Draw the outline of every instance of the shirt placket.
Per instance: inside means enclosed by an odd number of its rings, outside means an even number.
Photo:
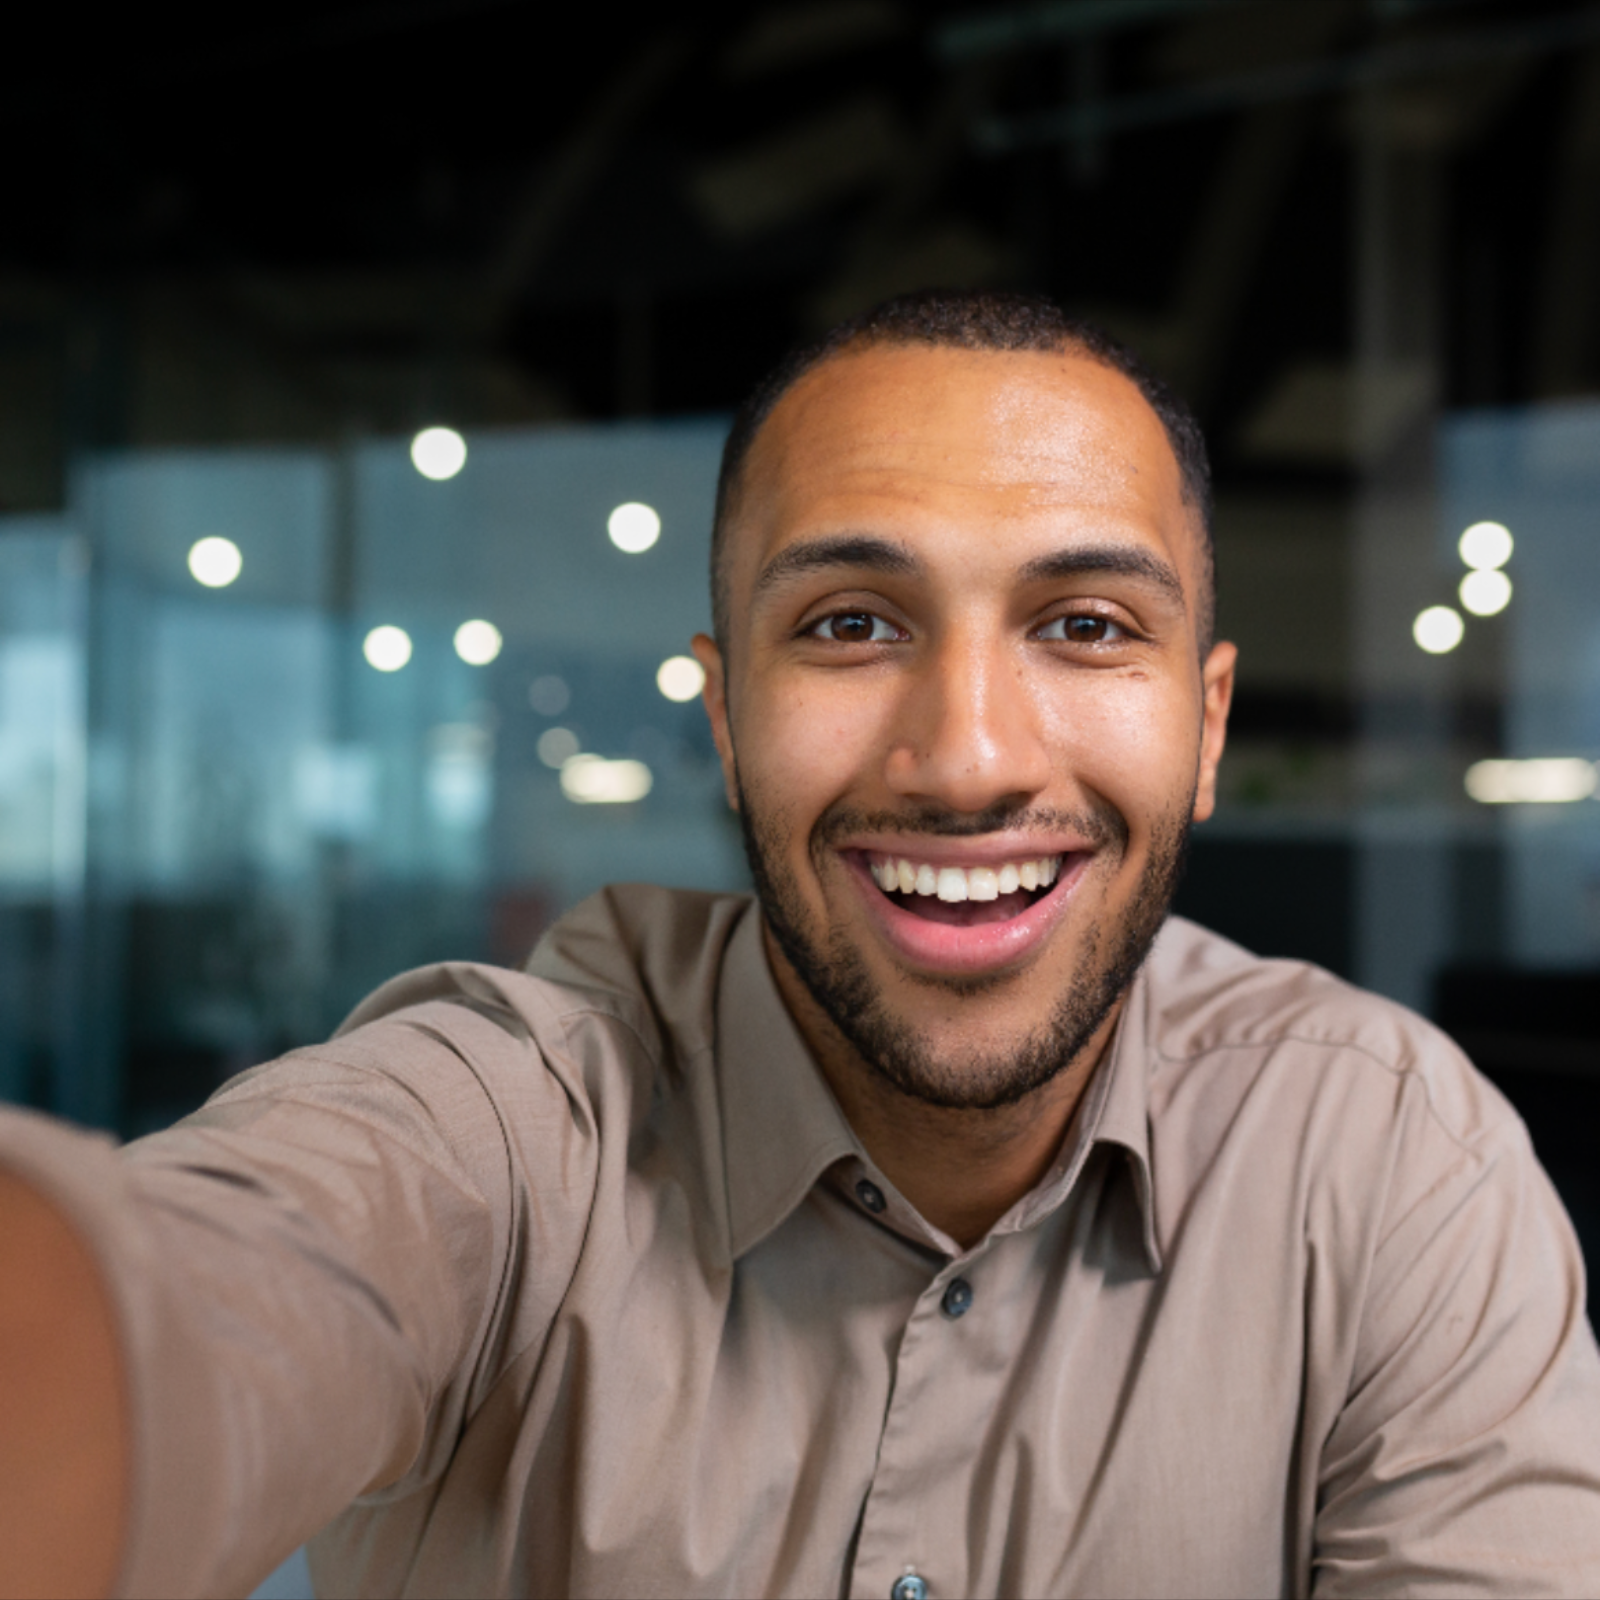
[[[848,1590],[852,1600],[933,1600],[961,1594],[967,1577],[965,1491],[974,1464],[970,1456],[992,1398],[985,1393],[996,1369],[995,1326],[985,1315],[985,1285],[997,1268],[996,1239],[946,1263],[918,1298],[900,1341],[875,1471],[863,1511]]]

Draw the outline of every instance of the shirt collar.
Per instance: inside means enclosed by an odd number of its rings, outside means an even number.
[[[1160,1273],[1163,1262],[1156,1235],[1154,1193],[1150,1140],[1150,1105],[1151,1071],[1157,1023],[1157,1010],[1148,957],[1132,983],[1105,1059],[1095,1077],[1105,1080],[1097,1122],[1088,1135],[1095,1143],[1118,1146],[1125,1152],[1140,1214],[1144,1250],[1151,1273]]]
[[[833,1161],[863,1153],[778,991],[765,953],[760,912],[753,903],[729,939],[719,983],[715,1058],[723,1117],[724,1155],[732,1255],[736,1259],[760,1242],[790,1214]]]

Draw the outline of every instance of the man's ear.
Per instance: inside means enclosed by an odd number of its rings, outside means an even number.
[[[692,653],[706,674],[702,697],[722,767],[728,803],[736,812],[739,808],[734,756],[728,716],[726,673],[723,655],[714,639],[703,633],[694,636],[691,642]]]
[[[1202,669],[1203,697],[1202,739],[1193,816],[1194,822],[1202,822],[1211,816],[1215,808],[1217,771],[1225,744],[1227,720],[1233,692],[1237,647],[1229,642],[1218,642],[1212,649]]]

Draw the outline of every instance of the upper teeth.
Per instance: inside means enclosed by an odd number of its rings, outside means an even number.
[[[933,895],[948,902],[992,900],[1020,889],[1031,890],[1051,885],[1059,873],[1060,857],[1050,857],[1005,863],[998,868],[982,866],[967,869],[916,864],[904,858],[875,860],[869,864],[874,879],[884,891]]]

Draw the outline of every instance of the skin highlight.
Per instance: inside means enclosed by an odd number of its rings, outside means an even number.
[[[727,657],[705,635],[694,642],[729,794],[745,829],[776,981],[832,1088],[875,1162],[920,1212],[963,1246],[974,1242],[1047,1171],[1176,884],[1189,824],[1210,815],[1232,684],[1233,646],[1200,647],[1209,594],[1200,532],[1161,424],[1129,379],[1081,355],[880,345],[831,357],[784,394],[750,448],[726,556],[734,626]],[[1060,853],[1062,884],[1018,922],[1018,940],[984,965],[951,965],[904,905],[890,905],[865,872],[875,853],[960,865]]]

